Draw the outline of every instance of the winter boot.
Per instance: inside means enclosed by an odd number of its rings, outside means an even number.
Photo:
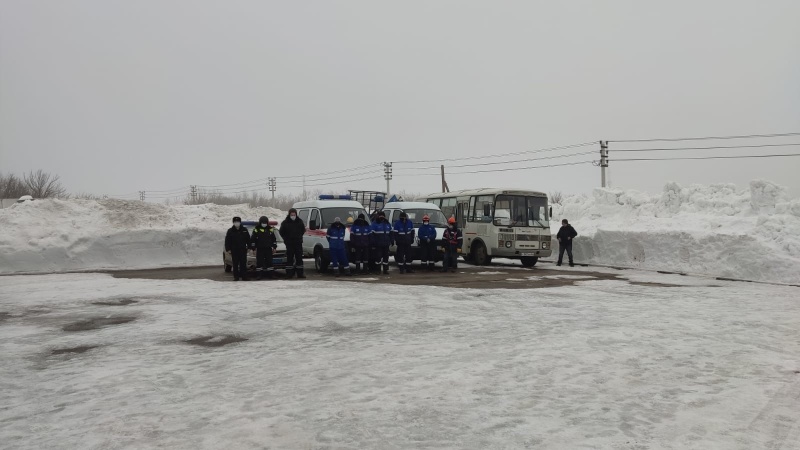
[[[352,274],[349,266],[343,268],[343,274],[346,276],[351,276]]]
[[[405,273],[405,269],[404,266],[400,265],[399,268],[399,272],[400,274],[404,274]]]
[[[293,278],[295,274],[295,270],[293,269],[288,269],[287,267],[286,272],[287,279],[289,279]]]
[[[389,274],[389,267],[388,263],[385,263],[381,266],[383,266],[383,274]]]
[[[300,268],[298,269],[297,270],[297,278],[302,279],[306,279],[306,277],[304,274],[304,269]]]
[[[355,272],[357,273],[361,273],[361,265],[360,263],[356,263],[355,266]]]
[[[406,265],[405,268],[406,273],[414,273],[414,271],[410,265]]]

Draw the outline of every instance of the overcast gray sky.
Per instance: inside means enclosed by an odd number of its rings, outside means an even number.
[[[167,190],[191,184],[223,185],[267,177],[320,173],[377,163],[368,175],[381,176],[380,161],[421,160],[516,152],[597,140],[800,132],[800,1],[781,1],[481,1],[213,1],[3,0],[0,4],[0,172],[19,172],[40,168],[60,174],[69,191],[116,194],[147,190]],[[742,185],[755,178],[771,179],[800,195],[800,158],[610,163],[611,185],[660,192],[665,182],[696,183],[732,182]],[[543,169],[448,176],[451,189],[496,186],[524,187],[547,191],[586,192],[599,185],[599,169],[588,164]],[[437,192],[440,182],[437,176],[411,176],[436,170],[409,170],[413,165],[395,164],[393,188],[416,192]],[[693,155],[800,153],[800,146],[697,152]],[[444,162],[450,165],[541,157],[600,150],[596,146],[504,158]],[[800,136],[783,139],[685,143],[693,146],[800,142]],[[636,145],[611,143],[611,157],[690,156],[693,152],[614,154],[614,148],[643,148]],[[330,190],[386,187],[380,179],[330,185]],[[526,166],[598,159],[593,155],[518,163]],[[281,179],[278,192],[289,190]]]

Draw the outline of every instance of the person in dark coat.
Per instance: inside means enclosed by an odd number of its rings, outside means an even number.
[[[458,255],[462,253],[463,238],[461,230],[457,228],[456,221],[452,216],[448,221],[448,227],[443,234],[443,245],[445,253],[442,272],[447,272],[449,267],[451,272],[456,272],[458,261]]]
[[[370,227],[370,243],[373,250],[371,254],[374,259],[377,269],[380,273],[381,266],[384,274],[389,274],[389,265],[388,261],[389,255],[389,248],[392,243],[392,229],[391,225],[387,220],[383,211],[380,211],[377,215],[375,220]]]
[[[286,267],[287,277],[290,278],[296,274],[298,278],[307,278],[304,274],[303,257],[303,238],[306,228],[302,220],[297,216],[297,212],[295,208],[291,208],[288,215],[281,224],[279,232],[283,239],[287,249],[287,265]]]
[[[251,239],[251,245],[256,251],[256,269],[258,280],[262,279],[266,275],[267,278],[274,278],[274,269],[272,263],[274,250],[277,248],[277,238],[275,234],[275,229],[269,225],[269,220],[265,215],[259,218],[259,224],[254,227]]]
[[[437,235],[436,228],[428,222],[430,219],[428,215],[424,215],[422,220],[423,224],[419,228],[418,234],[421,253],[421,261],[423,268],[427,268],[428,271],[433,271],[435,264],[436,239]]]
[[[346,228],[339,217],[335,217],[334,222],[327,230],[326,237],[328,242],[332,268],[334,273],[337,277],[341,274],[350,275],[349,264],[347,257],[345,242]]]
[[[356,272],[369,273],[368,265],[369,259],[370,231],[370,225],[367,221],[363,213],[358,215],[358,218],[355,220],[350,228],[350,242],[354,252],[354,259],[356,267]]]
[[[413,273],[410,264],[412,260],[411,255],[411,247],[414,241],[415,235],[414,225],[405,212],[401,212],[398,220],[396,220],[393,226],[393,239],[396,246],[396,250],[395,259],[401,274],[406,273]]]
[[[233,226],[227,231],[225,241],[225,251],[231,253],[234,281],[242,280],[247,281],[247,252],[250,245],[250,235],[246,227],[241,224],[241,218],[237,216],[233,218]]]
[[[559,243],[559,257],[557,263],[557,267],[562,265],[563,256],[565,251],[567,252],[569,260],[569,266],[574,267],[572,247],[573,239],[578,235],[575,229],[569,224],[567,219],[562,219],[562,225],[556,236]]]

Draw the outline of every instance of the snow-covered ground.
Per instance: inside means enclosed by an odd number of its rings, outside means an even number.
[[[651,195],[631,190],[595,189],[592,196],[579,195],[566,197],[561,205],[554,205],[553,234],[557,232],[560,220],[566,217],[579,233],[573,247],[576,261],[660,270],[695,273],[752,280],[800,284],[800,198],[790,198],[782,188],[766,181],[753,181],[747,190],[729,184],[681,186],[675,183],[668,183],[661,195]]]
[[[469,290],[347,282],[282,281],[259,283],[117,279],[99,273],[0,277],[0,448],[299,448],[459,448],[492,449],[506,448],[719,449],[800,448],[800,315],[799,288],[625,271],[631,280],[679,284],[686,287],[663,287],[619,281],[586,280],[569,287],[516,290]],[[231,336],[247,340],[225,345]]]
[[[18,204],[0,211],[0,273],[51,272],[108,269],[129,269],[222,264],[222,248],[225,234],[234,216],[240,216],[245,220],[256,220],[264,214],[272,220],[283,220],[285,213],[272,208],[250,208],[245,205],[223,206],[210,204],[193,206],[179,205],[170,206],[137,201],[107,200],[61,200],[49,199]]]

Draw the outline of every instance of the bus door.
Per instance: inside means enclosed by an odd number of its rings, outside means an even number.
[[[468,200],[459,200],[458,204],[457,223],[459,228],[463,230],[466,226],[466,219],[469,213],[469,207]]]

